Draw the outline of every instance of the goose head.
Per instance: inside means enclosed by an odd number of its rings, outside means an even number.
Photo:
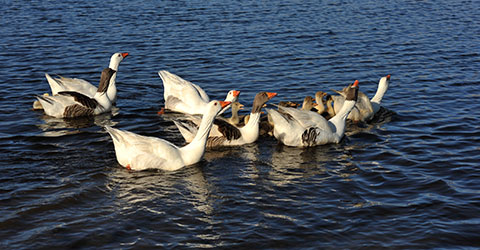
[[[227,95],[227,96],[225,100],[226,101],[232,102],[232,103],[237,101],[240,94],[240,91],[236,90],[230,90]]]
[[[243,110],[244,106],[244,105],[238,102],[233,102],[232,105],[232,113],[234,113],[238,114],[239,109],[240,110]]]
[[[237,101],[240,93],[240,91],[234,90],[230,90],[227,94],[225,101],[231,102],[230,103],[230,104]],[[225,112],[229,107],[230,109],[230,105],[228,105],[222,109],[219,114],[221,114]]]
[[[213,118],[224,108],[232,102],[228,101],[224,101],[212,100],[214,101],[210,101],[207,105],[206,113],[203,115],[210,117],[213,121]]]
[[[111,56],[110,61],[109,68],[110,68],[117,71],[120,63],[123,59],[129,55],[129,53],[115,53]]]
[[[386,76],[381,78],[380,80],[380,84],[383,84],[387,86],[389,85],[389,81],[390,81],[391,76],[390,74]]]
[[[322,91],[317,91],[319,92],[316,92],[315,96],[315,100],[318,105],[320,105],[320,103],[326,104],[325,103],[324,97],[328,94]]]
[[[382,77],[379,81],[379,88],[385,89],[384,91],[386,92],[389,86],[391,76],[389,73],[389,75]]]
[[[302,110],[310,111],[314,106],[318,106],[317,105],[314,101],[313,97],[309,96],[306,96],[304,99],[302,106]]]
[[[232,116],[226,120],[230,121],[228,122],[235,125],[237,125],[240,121],[240,117],[239,119],[238,111],[243,109],[244,105],[238,102],[233,102],[231,105],[232,112],[231,110]]]
[[[260,92],[255,96],[251,113],[258,113],[266,102],[272,98],[277,95],[277,93],[267,92]]]
[[[345,92],[345,97],[346,101],[357,101],[359,88],[358,85],[359,85],[359,81],[357,79],[355,82],[346,88],[344,92]]]

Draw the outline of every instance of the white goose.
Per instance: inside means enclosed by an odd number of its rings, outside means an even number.
[[[73,91],[81,93],[90,97],[93,97],[97,91],[97,87],[85,80],[76,78],[65,78],[67,77],[53,78],[49,74],[45,74],[52,91],[52,95],[56,94],[63,91]],[[110,59],[109,68],[118,73],[118,67],[122,60],[128,56],[128,53],[114,53]],[[115,103],[117,98],[117,90],[116,85],[114,79],[111,84],[108,88],[107,95],[112,102]],[[116,73],[112,78],[115,79],[116,77]]]
[[[71,91],[62,91],[53,96],[37,96],[38,101],[40,102],[44,110],[47,115],[59,118],[69,118],[85,116],[91,116],[111,111],[112,103],[107,94],[109,86],[111,86],[111,82],[114,81],[115,70],[106,67],[102,72],[99,87],[93,98],[77,92]]]
[[[202,88],[195,84],[185,80],[178,76],[165,70],[160,70],[158,74],[162,80],[164,88],[164,93],[165,109],[188,114],[201,114],[205,113],[209,102],[209,98],[205,91]],[[225,101],[232,102],[236,102],[241,91],[231,90],[227,95]],[[231,106],[228,105],[218,113],[221,114],[227,110]]]
[[[375,96],[370,100],[363,92],[359,91],[358,95],[358,99],[356,104],[354,108],[349,115],[347,119],[357,122],[367,122],[371,120],[374,116],[380,109],[382,99],[389,87],[390,75],[380,78],[378,86]],[[334,109],[336,113],[341,109],[345,100],[345,89],[341,91],[335,91],[341,95],[339,96],[332,96],[334,103]]]
[[[207,104],[206,112],[203,116],[198,132],[190,144],[183,147],[179,147],[165,140],[158,138],[139,135],[134,133],[113,128],[106,126],[105,128],[112,138],[114,144],[117,160],[120,164],[128,169],[134,170],[155,169],[161,169],[171,171],[177,170],[185,166],[194,164],[200,161],[205,151],[206,141],[210,131],[214,119],[221,109],[230,104],[229,102],[217,101],[212,101]]]
[[[266,102],[278,94],[275,93],[261,92],[255,96],[251,113],[248,122],[242,127],[235,126],[221,119],[215,119],[213,128],[207,141],[207,147],[241,145],[255,142],[259,136],[259,131],[260,113],[261,109]],[[192,116],[190,122],[174,121],[175,124],[180,131],[186,142],[191,142],[197,133],[198,118]]]
[[[345,90],[346,95],[346,99],[342,108],[334,117],[327,121],[324,117],[316,112],[300,110],[293,108],[278,106],[279,110],[271,109],[266,109],[274,124],[274,135],[277,140],[288,146],[305,147],[325,144],[330,143],[339,143],[344,135],[347,116],[354,106],[356,102],[358,91],[358,80],[352,85]]]
[[[89,97],[93,98],[96,93],[98,88],[89,82],[85,80],[77,78],[70,78],[59,76],[59,78],[54,78],[45,72],[45,76],[50,86],[53,95],[63,91],[73,91],[84,94]],[[120,63],[124,58],[128,56],[128,53],[114,53],[110,59],[109,68],[117,72]],[[112,103],[116,103],[117,96],[117,92],[116,83],[114,79],[108,88],[107,95],[112,102]],[[36,100],[33,105],[33,109],[44,109]],[[113,77],[115,79],[116,77],[116,73]]]

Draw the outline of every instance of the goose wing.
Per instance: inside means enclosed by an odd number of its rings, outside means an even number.
[[[172,96],[185,101],[189,100],[194,101],[198,101],[200,100],[207,103],[209,99],[208,96],[203,89],[202,89],[197,85],[185,80],[180,77],[165,70],[158,71],[158,73],[161,78],[163,82],[164,88],[164,99],[167,100],[169,96]]]
[[[313,127],[328,128],[328,122],[324,117],[319,114],[315,112],[302,110],[297,109],[288,107],[283,107],[279,106],[279,111],[282,113],[288,114],[291,118],[293,120],[298,123],[304,128]]]
[[[48,74],[44,74],[50,86],[53,95],[57,94],[63,91],[73,91],[82,93],[90,97],[94,97],[97,88],[89,82],[85,80],[77,78],[69,78],[58,75],[58,78],[53,78]]]

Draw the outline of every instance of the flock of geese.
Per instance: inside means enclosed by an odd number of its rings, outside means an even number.
[[[360,90],[358,80],[332,95],[318,90],[314,97],[306,96],[300,109],[298,104],[290,102],[281,102],[274,108],[266,108],[267,114],[263,114],[261,110],[278,93],[262,92],[255,95],[250,115],[240,116],[237,112],[245,107],[238,102],[240,91],[230,89],[224,101],[210,100],[207,94],[201,87],[165,70],[157,72],[163,81],[165,106],[158,114],[163,114],[167,110],[184,114],[172,120],[188,144],[182,147],[177,146],[163,139],[139,135],[131,132],[105,126],[105,130],[110,134],[114,144],[117,161],[129,170],[160,169],[173,171],[200,161],[206,149],[212,147],[241,145],[255,142],[261,134],[271,135],[285,145],[299,147],[307,147],[331,143],[339,143],[344,135],[347,119],[357,122],[369,122],[379,110],[382,99],[389,86],[390,75],[381,77],[375,96],[370,99]],[[109,67],[102,71],[98,88],[85,80],[59,76],[55,78],[45,74],[53,94],[38,95],[33,105],[35,109],[43,109],[47,115],[59,118],[71,118],[97,115],[111,111],[116,102],[117,92],[115,81],[119,65],[129,53],[116,53],[111,56]],[[221,115],[231,107],[232,116],[227,118]]]

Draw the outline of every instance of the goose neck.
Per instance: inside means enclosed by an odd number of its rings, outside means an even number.
[[[109,68],[114,69],[112,70],[118,71],[119,66],[120,62],[119,60],[111,60],[109,64]]]
[[[250,114],[250,118],[245,126],[241,128],[242,136],[247,144],[255,141],[258,138],[259,134],[259,130],[260,114],[261,113],[257,112],[256,113],[252,113]]]
[[[109,98],[112,102],[115,102],[116,100],[117,91],[116,84],[116,77],[117,73],[114,73],[111,78],[109,82],[108,88],[107,90],[107,94]]]
[[[334,126],[335,130],[335,134],[341,138],[345,132],[346,120],[350,112],[353,108],[354,107],[356,102],[351,100],[346,100],[343,104],[343,105],[339,112],[337,112],[335,116],[329,120],[329,123]]]
[[[372,99],[370,100],[373,104],[374,103],[380,104],[383,98],[383,97],[388,89],[388,80],[382,78],[379,83],[376,93]]]
[[[189,165],[197,163],[200,160],[204,153],[209,133],[213,124],[213,120],[215,116],[210,114],[205,114],[201,122],[197,133],[192,141],[187,145],[181,148],[180,149],[181,155],[185,165]]]

